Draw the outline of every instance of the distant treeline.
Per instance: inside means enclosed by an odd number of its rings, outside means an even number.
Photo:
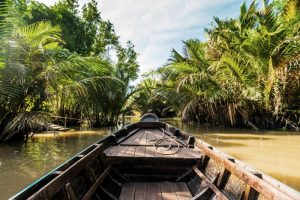
[[[165,105],[162,109],[155,105],[149,106],[154,111],[161,113],[173,111],[180,115],[184,121],[189,122],[193,121],[202,124],[223,125],[237,127],[246,127],[256,129],[274,129],[279,128],[299,130],[300,122],[300,0],[275,0],[271,2],[263,1],[260,5],[254,0],[250,5],[242,4],[240,8],[240,15],[236,18],[223,20],[215,17],[211,26],[205,30],[209,38],[203,42],[193,38],[184,42],[183,53],[173,50],[166,65],[150,75],[140,85],[146,92],[140,95],[136,105],[151,105],[145,103],[145,99],[153,99]],[[146,110],[150,108],[145,106],[141,110]]]

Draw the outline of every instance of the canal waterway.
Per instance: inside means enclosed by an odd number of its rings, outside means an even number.
[[[291,132],[265,131],[252,131],[241,129],[215,128],[199,126],[192,124],[183,124],[178,120],[166,120],[170,123],[186,131],[207,142],[221,150],[243,161],[253,167],[270,175],[297,190],[300,191],[300,134]],[[104,129],[83,130],[85,131],[74,130],[56,135],[51,134],[37,135],[25,142],[17,142],[5,144],[0,144],[0,199],[6,199],[22,189],[33,181],[68,159],[83,149],[115,130],[111,128],[102,128]]]

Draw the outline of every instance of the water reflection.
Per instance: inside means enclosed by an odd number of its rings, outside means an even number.
[[[300,191],[300,157],[300,134],[289,132],[279,132],[269,131],[259,132],[250,130],[238,129],[231,129],[199,126],[192,124],[183,124],[178,120],[167,120],[168,122],[189,133],[190,133],[233,156],[245,162],[251,166],[264,172]],[[53,134],[36,135],[26,143],[18,142],[7,144],[0,144],[0,199],[6,199],[22,189],[30,183],[49,171],[91,144],[113,131],[110,127],[105,129],[98,129],[83,131],[74,130],[54,136]],[[131,121],[136,123],[136,118]]]
[[[63,133],[54,137],[53,134],[45,134],[41,136],[36,135],[26,143],[22,142],[16,142],[8,144],[0,144],[0,199],[6,199],[22,189],[29,184],[54,168],[80,151],[111,132],[111,129],[97,129],[99,130],[85,131],[71,131],[67,133]]]

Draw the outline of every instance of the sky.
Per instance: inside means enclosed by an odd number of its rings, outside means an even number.
[[[209,28],[214,16],[224,19],[238,16],[240,5],[245,1],[241,0],[97,0],[99,8],[101,13],[101,17],[106,20],[110,20],[114,25],[116,33],[120,36],[120,42],[125,45],[128,40],[132,41],[135,46],[135,50],[139,53],[138,61],[140,65],[140,71],[143,73],[157,68],[165,64],[170,56],[170,53],[173,48],[180,52],[182,48],[182,41],[187,39],[196,38],[202,40],[206,39],[204,28]],[[52,5],[58,0],[38,0],[48,5]],[[78,0],[81,6],[89,1],[87,0]]]

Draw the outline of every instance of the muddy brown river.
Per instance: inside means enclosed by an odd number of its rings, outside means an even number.
[[[273,131],[252,131],[241,129],[215,128],[199,126],[191,124],[183,124],[178,120],[165,120],[168,122],[187,132],[192,134],[201,139],[202,139],[221,150],[243,161],[253,167],[283,182],[296,190],[300,191],[300,133]],[[95,142],[114,130],[111,128],[105,128],[81,131],[79,130],[74,130],[56,135],[51,134],[37,135],[25,142],[17,142],[6,144],[0,144],[0,199],[6,199],[13,195],[41,176],[68,159],[89,145]]]

